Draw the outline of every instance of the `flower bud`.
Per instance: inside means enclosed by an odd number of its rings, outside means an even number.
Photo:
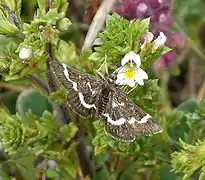
[[[64,31],[68,30],[69,26],[72,24],[70,20],[68,18],[64,18],[62,19],[58,22],[57,27],[60,31]]]
[[[19,54],[19,58],[25,60],[23,59],[27,59],[31,57],[32,53],[32,49],[30,48],[22,48]]]

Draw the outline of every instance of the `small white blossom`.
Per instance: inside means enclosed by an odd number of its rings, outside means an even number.
[[[151,32],[147,32],[145,36],[143,44],[141,45],[141,49],[144,49],[147,44],[150,43],[151,43],[152,39],[153,41],[154,36]]]
[[[153,44],[154,44],[153,49],[155,52],[156,49],[162,45],[164,45],[166,41],[166,37],[163,32],[160,32],[159,36],[154,40]]]
[[[146,72],[140,68],[141,62],[141,60],[139,54],[135,54],[132,50],[131,52],[127,53],[122,60],[121,63],[122,66],[116,70],[117,72],[117,79],[115,83],[119,85],[127,85],[134,88],[135,84],[144,85],[144,79],[148,79],[148,76]]]
[[[152,42],[152,52],[156,51],[158,48],[159,47],[165,44],[166,41],[166,37],[163,32],[160,32],[159,36],[153,41],[154,36],[151,32],[147,32],[145,36],[143,44],[141,46],[141,50],[143,50],[147,45],[148,44]]]
[[[19,58],[22,59],[27,59],[31,56],[32,52],[32,49],[30,48],[22,48],[19,54]]]

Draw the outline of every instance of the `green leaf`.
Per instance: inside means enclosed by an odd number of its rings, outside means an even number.
[[[19,33],[19,29],[13,24],[12,25],[9,21],[1,20],[0,21],[0,34],[7,35],[14,35]]]
[[[77,126],[73,123],[69,123],[68,125],[65,125],[60,128],[60,135],[64,144],[70,141],[75,135],[78,130]]]
[[[24,67],[24,64],[20,61],[13,61],[13,62],[10,66],[10,75],[13,75],[20,72]]]
[[[2,0],[2,2],[0,2],[7,6],[14,11],[18,12],[16,11],[20,9],[21,0]]]
[[[16,101],[20,93],[15,91],[5,91],[7,92],[0,93],[0,98],[1,106],[3,105],[7,107],[11,113],[11,114],[15,114],[16,112]]]
[[[0,168],[0,179],[5,180],[11,180],[11,178],[9,174],[10,173],[6,173],[3,168]]]
[[[25,91],[20,94],[17,100],[17,102],[16,106],[17,110],[20,115],[20,116],[25,117],[27,112],[30,110],[31,112],[40,117],[42,117],[41,116],[45,110],[52,112],[52,106],[46,97],[42,96],[38,91],[34,90],[27,90],[29,91]]]
[[[47,170],[46,168],[46,173],[45,173],[48,178],[56,178],[60,176],[58,172],[55,170],[57,169],[49,168]]]
[[[99,53],[97,52],[95,52],[91,54],[88,59],[91,60],[96,61],[100,61],[102,57],[103,56]]]
[[[177,108],[177,110],[183,111],[186,112],[194,112],[197,108],[197,103],[195,99],[190,99],[180,104]]]
[[[59,61],[64,63],[67,64],[72,65],[76,65],[77,61],[77,58],[75,45],[71,43],[66,43],[68,42],[62,40],[59,42],[58,49],[56,49],[55,53],[56,57]]]
[[[167,169],[163,170],[165,171],[160,172],[159,177],[160,175],[160,180],[177,180],[177,176],[172,172],[171,172]]]
[[[195,145],[188,144],[185,142],[181,140],[180,139],[180,144],[183,149],[177,152],[177,151],[171,154],[172,159],[171,162],[173,170],[176,173],[183,173],[183,180],[188,179],[190,179],[193,174],[197,171],[198,171],[200,176],[198,177],[202,178],[204,176],[205,168],[204,163],[203,163],[205,159],[203,155],[205,143],[204,141],[197,140],[199,141],[195,143]]]
[[[74,180],[76,178],[77,172],[77,168],[76,166],[71,160],[67,159],[63,159],[61,160],[55,160],[57,163],[58,164],[61,176],[66,177],[66,179],[69,179]]]
[[[204,117],[205,117],[205,99],[202,99],[198,104],[199,114]]]
[[[46,1],[44,0],[37,0],[38,4],[38,8],[39,7],[41,11],[45,11],[45,5]]]
[[[65,103],[66,95],[67,94],[66,89],[63,88],[55,92],[49,94],[49,99],[53,101],[55,101],[59,104],[61,104]]]
[[[22,177],[26,179],[32,180],[36,180],[36,171],[34,165],[34,160],[35,160],[33,155],[29,154],[28,155],[20,156],[22,157],[16,156],[18,157],[13,157],[12,159],[15,163]]]

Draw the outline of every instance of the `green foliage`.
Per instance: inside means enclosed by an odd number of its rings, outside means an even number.
[[[20,23],[17,21],[19,21],[16,13],[18,10],[15,8],[19,8],[19,1],[16,5],[16,1],[15,3],[13,0],[11,4],[1,4],[0,7],[0,34],[9,35],[18,35],[16,34],[20,33],[20,28],[17,23]],[[8,0],[7,2],[9,2]],[[15,7],[16,6],[18,7]],[[16,9],[16,12],[15,11]]]
[[[53,159],[59,166],[64,172],[63,178],[72,175],[72,179],[74,179],[76,175],[75,170],[75,164],[72,159],[68,159],[77,143],[72,143],[68,149],[63,148],[75,135],[77,131],[77,127],[72,123],[62,126],[57,122],[51,113],[45,111],[39,119],[31,113],[27,113],[27,117],[21,118],[18,114],[14,115],[9,114],[7,110],[1,108],[0,117],[0,134],[1,142],[4,148],[4,151],[7,152],[11,160],[6,163],[10,164],[12,159],[16,166],[26,179],[31,179],[27,177],[29,176],[35,179],[33,174],[35,173],[34,168],[33,162],[34,158],[40,155],[46,158]],[[29,160],[28,157],[34,157]],[[31,163],[29,165],[24,163]]]
[[[68,5],[67,1],[61,0],[52,1],[52,9],[45,13],[45,5],[42,1],[38,1],[40,8],[35,15],[34,19],[32,20],[30,24],[26,23],[21,23],[21,20],[19,16],[14,16],[16,19],[12,21],[8,18],[14,13],[10,7],[11,6],[7,7],[7,12],[3,4],[0,13],[0,33],[8,35],[18,34],[21,33],[24,37],[24,41],[18,41],[18,48],[12,49],[9,50],[10,56],[6,56],[0,63],[6,70],[0,73],[6,81],[16,80],[26,76],[27,75],[32,72],[40,73],[45,70],[45,59],[46,61],[45,49],[46,43],[49,42],[55,46],[58,44],[59,38],[60,33],[67,30],[71,24],[70,20],[65,17],[65,11]],[[27,48],[32,49],[32,56],[24,62],[19,58],[17,53],[20,53],[23,48]],[[17,3],[15,7],[19,7],[20,2],[16,2]],[[6,42],[11,43],[11,41]]]
[[[94,154],[93,158],[94,172],[93,179],[161,179],[188,179],[195,174],[199,174],[200,179],[204,179],[204,135],[205,99],[198,102],[193,99],[186,101],[174,110],[170,109],[170,115],[163,114],[159,108],[164,105],[160,98],[165,96],[160,87],[160,81],[149,71],[153,61],[168,52],[169,48],[162,46],[153,51],[153,42],[149,43],[142,49],[141,44],[142,36],[149,31],[149,19],[128,21],[115,14],[107,16],[105,31],[98,34],[94,50],[87,49],[77,55],[76,46],[72,43],[61,39],[62,32],[69,30],[71,23],[66,14],[68,4],[67,0],[53,0],[49,11],[45,11],[46,1],[42,0],[36,0],[39,8],[30,23],[24,23],[20,15],[21,1],[13,0],[3,0],[0,7],[0,74],[5,81],[9,81],[13,83],[30,86],[31,82],[30,75],[35,75],[45,83],[46,61],[47,57],[45,53],[46,44],[50,43],[52,47],[52,54],[54,58],[81,71],[92,73],[101,66],[101,72],[106,73],[106,67],[111,74],[127,52],[133,51],[140,54],[142,62],[142,69],[148,73],[149,79],[145,81],[144,86],[138,86],[132,92],[128,94],[129,98],[144,110],[158,120],[163,129],[162,133],[147,137],[138,136],[135,141],[131,143],[117,141],[104,132],[104,123],[92,122],[88,120],[79,122],[79,129],[86,132],[85,141],[90,152]],[[62,126],[53,113],[49,99],[62,105],[65,101],[66,89],[60,89],[49,95],[48,99],[36,91],[25,91],[21,93],[3,92],[0,97],[1,104],[10,108],[11,113],[5,108],[0,107],[0,139],[4,150],[5,160],[0,166],[0,175],[5,179],[9,179],[10,168],[14,168],[18,173],[18,179],[36,179],[35,175],[38,171],[38,167],[34,165],[36,161],[38,165],[46,164],[48,160],[52,160],[56,163],[54,167],[46,167],[43,172],[49,179],[75,179],[77,175],[81,175],[80,169],[76,155],[76,146],[80,143],[73,140],[78,129],[77,124],[72,122]],[[19,57],[20,53],[24,48],[31,50],[30,55],[24,59]],[[177,14],[184,16],[186,7],[182,1]],[[95,170],[101,165],[103,170]],[[173,69],[177,74],[179,69]],[[89,127],[84,129],[85,124]],[[43,156],[43,160],[38,161]],[[190,6],[192,2],[188,1]]]
[[[195,143],[195,145],[188,144],[181,140],[180,139],[180,144],[182,148],[182,150],[178,152],[174,152],[172,155],[172,163],[173,171],[177,173],[184,173],[183,180],[189,179],[193,176],[195,172],[199,172],[199,180],[203,180],[205,177],[205,167],[204,163],[205,159],[204,157],[205,149],[205,142],[203,141],[197,140],[199,141]]]
[[[117,140],[114,139],[105,133],[104,128],[104,124],[100,124],[99,122],[94,122],[93,124],[96,130],[96,135],[92,142],[95,147],[95,154],[97,154],[101,152],[106,150],[107,149],[108,151],[110,147],[114,152],[121,154],[120,155],[126,156],[131,158],[134,154],[135,155],[140,148],[137,142],[132,143],[126,142],[121,142]]]
[[[187,131],[184,135],[183,139],[186,141],[179,139],[179,145],[182,149],[182,150],[171,153],[172,161],[171,160],[173,171],[177,173],[183,173],[183,180],[191,178],[194,174],[194,173],[199,172],[199,179],[201,180],[205,178],[204,163],[204,145],[205,145],[204,141],[198,140],[205,137],[204,136],[205,130],[203,126],[204,116],[205,101],[204,99],[197,103],[191,99],[186,102],[182,103],[184,104],[179,107],[179,110],[183,112],[183,114],[182,118],[185,122],[187,127]]]
[[[62,127],[55,119],[51,113],[44,111],[39,120],[37,117],[30,113],[27,114],[27,117],[22,119],[18,114],[11,116],[7,110],[1,108],[0,116],[1,114],[1,122],[0,126],[1,130],[1,138],[5,153],[7,151],[9,155],[14,154],[18,152],[20,148],[27,147],[28,151],[32,152],[33,154],[38,155],[43,153],[47,151],[52,151],[48,148],[54,148],[53,145],[57,145],[59,149],[64,147],[62,146],[70,141],[74,136],[77,130],[76,126],[71,123]],[[59,146],[60,142],[60,148]]]
[[[155,51],[151,51],[152,43],[148,45],[142,50],[140,52],[140,41],[144,33],[148,31],[150,19],[145,19],[141,21],[139,19],[131,21],[125,19],[114,13],[112,16],[107,16],[106,26],[105,30],[101,33],[98,34],[98,39],[100,46],[94,48],[95,52],[90,55],[89,59],[98,62],[102,62],[106,61],[109,68],[111,68],[113,62],[118,62],[122,59],[125,54],[131,51],[137,52],[139,53],[143,63],[142,66],[146,68],[149,68],[153,61],[157,59],[164,54],[169,51],[169,48],[163,46],[159,48]]]

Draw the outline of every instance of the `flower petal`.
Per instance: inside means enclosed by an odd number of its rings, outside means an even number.
[[[148,79],[148,76],[146,72],[140,68],[138,68],[137,71],[137,77],[136,75],[137,80]]]
[[[22,59],[27,59],[31,56],[32,52],[32,49],[30,48],[22,48],[20,52],[19,53],[19,58]]]
[[[160,35],[155,39],[153,43],[154,43],[154,49],[156,50],[159,46],[164,45],[164,44],[166,41],[166,37],[163,32],[160,32]]]
[[[128,62],[129,62],[130,57],[130,53],[127,53],[123,58],[121,61],[121,65],[123,66]]]
[[[147,32],[146,35],[147,42],[149,43],[153,40],[154,36],[153,33],[149,32]]]
[[[127,82],[127,86],[128,85],[133,88],[135,86],[135,82],[133,78],[132,80],[128,80]]]
[[[152,41],[154,37],[154,36],[151,32],[147,32],[145,35],[143,44],[141,46],[141,50],[143,50],[146,46],[146,45]]]
[[[141,64],[141,60],[139,54],[137,54],[132,51],[131,51],[125,55],[121,61],[121,65],[123,66],[127,63],[130,62],[131,64],[131,60],[135,62],[138,68]]]
[[[139,54],[135,54],[135,58],[132,60],[136,63],[137,67],[140,67],[141,63],[140,55]]]
[[[143,84],[144,86],[144,80],[142,80],[144,79],[140,80],[139,79],[138,84],[142,86]]]

